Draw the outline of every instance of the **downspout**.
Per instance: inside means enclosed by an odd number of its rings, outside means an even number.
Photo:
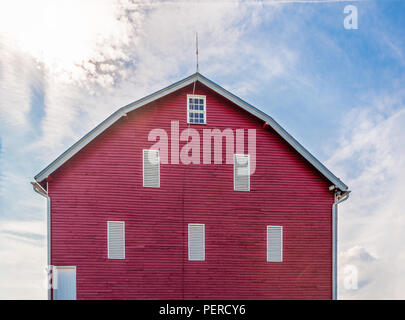
[[[350,191],[346,191],[342,193],[338,189],[334,194],[335,201],[334,201],[332,209],[332,229],[333,227],[332,236],[332,276],[332,299],[337,301],[338,297],[338,292],[337,288],[338,284],[338,276],[337,272],[338,266],[338,205],[349,198]]]
[[[47,184],[46,190],[36,181],[31,183],[35,192],[43,196],[47,199],[47,272],[48,280],[47,278],[48,294],[48,300],[51,300],[51,294],[50,275],[52,271],[51,268],[51,222],[51,218],[50,214],[51,206],[51,201],[47,191],[48,189],[48,181]]]

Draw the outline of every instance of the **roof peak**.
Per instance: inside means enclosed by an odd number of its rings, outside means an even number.
[[[203,75],[198,70],[195,73],[166,87],[127,105],[120,108],[69,148],[43,170],[34,177],[37,182],[41,182],[61,166],[78,152],[95,138],[119,119],[128,113],[160,98],[187,86],[197,80],[212,90],[263,121],[273,128],[276,132],[300,154],[309,162],[335,186],[342,191],[348,191],[348,187],[319,161],[294,138],[276,122],[273,118],[225,89]]]

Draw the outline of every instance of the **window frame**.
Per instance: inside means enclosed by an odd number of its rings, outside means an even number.
[[[206,97],[205,95],[201,95],[187,94],[187,122],[188,124],[197,125],[206,125],[207,123],[207,108]],[[204,109],[202,113],[199,109],[198,112],[200,115],[201,113],[204,115],[204,122],[202,123],[198,123],[190,122],[190,118],[189,116],[190,112],[189,105],[189,100],[192,99],[203,99],[204,103]],[[192,112],[194,112],[198,110],[192,110]]]

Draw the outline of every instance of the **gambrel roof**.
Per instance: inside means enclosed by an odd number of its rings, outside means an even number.
[[[41,182],[45,179],[72,157],[100,134],[123,116],[130,112],[143,106],[160,98],[198,81],[243,109],[262,120],[272,128],[288,143],[300,154],[308,161],[324,176],[335,186],[343,192],[348,191],[348,187],[319,161],[271,117],[228,91],[212,81],[198,72],[167,87],[132,103],[120,108],[74,144],[34,177],[37,182]]]

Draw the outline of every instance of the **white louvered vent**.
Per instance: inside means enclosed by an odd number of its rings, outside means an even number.
[[[107,221],[108,247],[108,259],[125,259],[125,222],[121,221]]]
[[[188,254],[189,260],[194,260],[201,261],[205,260],[205,224],[188,224]]]
[[[235,154],[234,157],[234,190],[239,191],[249,191],[250,189],[250,159],[249,155],[239,154]]]
[[[283,233],[282,226],[267,226],[267,261],[270,262],[282,262],[283,258]]]
[[[160,188],[160,161],[159,150],[151,150],[143,149],[143,187],[151,187]]]

